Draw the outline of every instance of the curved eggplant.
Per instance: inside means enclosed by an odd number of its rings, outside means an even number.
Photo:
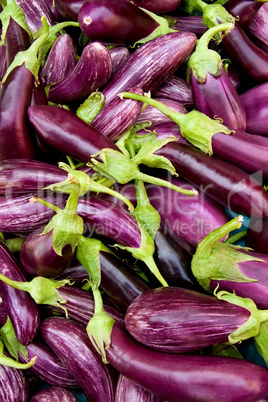
[[[12,63],[16,55],[19,51],[23,51],[27,49],[30,45],[30,40],[28,32],[26,32],[24,28],[23,28],[11,17],[6,31],[5,40],[6,52],[7,68]]]
[[[163,401],[161,399],[156,397],[152,394],[143,388],[137,385],[133,382],[127,378],[120,374],[117,382],[115,398],[115,402],[133,401],[140,402],[159,402]]]
[[[15,368],[6,366],[4,365],[0,365],[0,400],[8,402],[27,402],[29,395],[28,385],[23,371]]]
[[[62,387],[56,386],[51,386],[37,392],[31,397],[30,402],[46,402],[49,400],[56,402],[76,402],[78,401],[75,395],[71,392]]]

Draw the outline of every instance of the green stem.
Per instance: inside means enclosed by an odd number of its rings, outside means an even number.
[[[28,292],[30,292],[31,288],[31,287],[29,282],[23,282],[12,280],[9,278],[0,273],[0,280],[1,280],[5,283],[14,288]]]
[[[12,367],[18,369],[27,369],[31,367],[35,364],[37,360],[37,356],[34,356],[28,363],[24,364],[25,363],[20,363],[8,357],[3,354],[4,350],[4,346],[2,342],[0,340],[0,364],[3,365],[10,367]]]
[[[0,240],[4,242],[5,242],[5,236],[3,232],[0,232]]]
[[[146,264],[150,270],[155,276],[158,280],[164,287],[168,287],[169,286],[165,279],[164,279],[157,266],[152,256],[146,256],[143,260]]]
[[[57,213],[61,211],[62,211],[62,209],[49,202],[38,197],[31,197],[30,200],[31,203],[33,203],[37,202],[49,208],[55,212]]]
[[[220,24],[209,29],[205,32],[197,42],[196,48],[195,51],[201,52],[207,50],[208,48],[209,43],[215,34],[221,31],[227,31],[227,34],[234,26],[234,24],[230,23],[222,23],[224,24]]]
[[[72,158],[67,155],[66,154],[66,158],[68,162],[72,169],[76,169],[76,166],[72,159]]]
[[[242,238],[246,236],[247,232],[247,230],[242,230],[244,231],[240,231],[230,236],[229,237],[225,242],[227,244],[232,244],[238,241]]]

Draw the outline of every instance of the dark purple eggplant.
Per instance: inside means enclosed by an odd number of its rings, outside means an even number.
[[[103,87],[110,77],[112,69],[112,63],[110,54],[107,48],[99,42],[90,42],[84,49],[75,67],[69,75],[64,79],[51,85],[48,95],[48,100],[57,103],[70,103],[85,98],[91,93]]]
[[[137,385],[133,382],[127,378],[120,374],[117,382],[115,398],[115,402],[131,401],[144,402],[159,402],[163,401],[161,399],[156,397],[152,394],[143,388]]]
[[[224,8],[232,15],[237,18],[237,22],[243,29],[247,29],[250,23],[254,18],[257,13],[264,3],[260,2],[256,2],[255,0],[227,0],[224,4]]]
[[[108,137],[111,141],[115,141],[119,139],[121,135],[131,128],[135,123],[143,108],[143,103],[141,102],[129,99],[121,99],[119,97],[112,99],[112,101],[102,108],[95,118],[91,121],[91,126],[95,128],[104,135]],[[131,92],[143,95],[142,88],[135,87],[128,90]]]
[[[24,363],[31,359],[35,356],[37,356],[37,360],[35,364],[30,368],[30,372],[36,374],[37,376],[48,384],[53,385],[60,386],[68,388],[75,388],[79,387],[77,382],[64,364],[50,348],[42,342],[34,340],[26,347],[28,355],[28,359],[19,354],[19,360]]]
[[[185,31],[189,31],[194,33],[199,37],[207,31],[208,27],[204,24],[202,15],[181,15],[177,17],[173,17],[175,18],[175,23],[173,26],[174,29]]]
[[[268,83],[267,82],[257,85],[240,95],[240,98],[246,114],[246,130],[250,133],[268,137],[267,121],[268,115],[268,104],[267,100],[268,90]]]
[[[78,401],[75,395],[71,392],[62,387],[56,386],[52,386],[42,389],[36,393],[30,398],[30,402],[46,402],[50,400],[56,402],[76,402]]]
[[[26,0],[16,0],[16,2],[23,11],[25,15],[26,21],[29,27],[29,28],[32,32],[36,32],[42,26],[41,17],[45,15],[48,25],[52,26],[56,23],[54,16],[45,1],[39,0],[33,0],[30,2]]]
[[[248,226],[247,230],[246,239],[246,246],[251,248],[256,252],[264,254],[267,254],[268,231],[268,221],[267,219],[261,220],[263,219],[251,219]]]
[[[62,255],[58,255],[54,250],[53,245],[53,229],[46,234],[42,234],[45,228],[44,226],[30,233],[25,239],[20,250],[20,261],[25,271],[32,276],[39,276],[52,277],[64,271],[69,265],[73,256],[73,253],[71,245],[66,245],[62,250]]]
[[[45,81],[45,85],[50,85],[62,80],[66,78],[72,72],[75,67],[77,62],[76,53],[74,42],[72,38],[69,34],[64,34],[59,36],[53,44],[47,57],[44,65],[41,72],[41,76]]]
[[[0,392],[0,400],[7,402],[27,402],[29,395],[29,391],[25,376],[23,370],[18,369],[10,367],[4,365],[0,365],[0,385],[1,383]]]
[[[117,46],[109,48],[109,52],[112,60],[112,70],[110,78],[114,76],[120,69],[125,63],[130,55],[130,53],[129,49],[125,46]]]
[[[157,14],[168,13],[177,9],[180,5],[181,1],[179,0],[167,0],[164,2],[160,0],[134,0],[133,2],[136,6],[144,8]],[[127,1],[131,2],[133,1],[131,0],[127,0]]]
[[[56,22],[60,22],[62,19],[62,17],[55,5],[54,2],[54,0],[44,0],[44,1],[47,5],[52,13]]]
[[[8,159],[0,162],[0,194],[7,195],[24,193],[36,191],[55,183],[65,180],[67,176],[66,172],[54,165],[34,160],[20,159]]]
[[[268,216],[268,197],[260,183],[246,172],[230,163],[219,158],[214,155],[210,156],[195,148],[183,144],[175,143],[169,143],[156,152],[156,154],[164,156],[168,158],[182,177],[204,192],[208,196],[212,198],[220,204],[234,212],[240,213],[250,217],[256,217],[263,218]]]
[[[107,104],[118,95],[117,94],[133,86],[138,86],[142,88],[144,92],[152,91],[161,84],[171,75],[175,72],[192,51],[196,42],[196,36],[190,32],[180,32],[176,33],[170,33],[156,38],[144,44],[132,53],[125,64],[103,89],[102,91],[106,99]]]
[[[39,328],[40,320],[39,308],[38,307],[30,295],[24,291],[15,289],[1,281],[0,284],[0,293],[6,308],[7,313],[13,325],[15,333],[19,342],[23,345],[29,344],[35,336]],[[1,274],[6,276],[10,279],[22,282],[26,281],[23,273],[21,267],[18,262],[4,243],[1,243],[0,248]]]
[[[0,297],[0,326],[4,325],[6,322],[8,317],[5,305],[1,296]]]
[[[0,46],[0,76],[1,82],[6,72],[7,68],[6,53],[6,48],[4,44],[3,44],[1,45]]]
[[[172,100],[180,103],[188,108],[192,108],[194,104],[191,89],[188,83],[182,78],[173,74],[168,78],[160,85],[155,88],[152,93],[153,97],[158,98],[163,98]]]
[[[267,398],[268,390],[267,382],[268,376],[267,369],[257,364],[241,359],[227,357],[184,354],[173,354],[157,351],[142,345],[133,339],[125,330],[114,324],[111,337],[111,345],[106,351],[107,359],[116,370],[126,377],[155,395],[165,400],[196,401],[222,402],[228,400],[228,402],[248,402]]]
[[[6,31],[5,38],[6,53],[7,67],[12,63],[16,55],[19,51],[23,51],[29,48],[30,44],[30,40],[28,32],[22,27],[12,18],[10,18],[8,26]]]
[[[78,14],[80,9],[85,2],[87,0],[55,0],[55,6],[61,15],[65,20],[69,20],[78,21]]]
[[[255,16],[251,21],[248,28],[248,34],[251,39],[256,45],[267,53],[268,53],[268,36],[267,23],[268,9],[267,4],[264,3]]]
[[[90,160],[91,155],[97,153],[103,148],[108,148],[117,149],[117,146],[110,140],[71,112],[65,109],[55,106],[37,105],[28,107],[28,116],[30,121],[44,142],[45,142],[59,151],[86,163]]]
[[[98,40],[110,43],[118,43],[122,44],[130,42],[135,42],[150,35],[159,25],[158,22],[147,13],[135,5],[124,0],[117,1],[109,0],[90,0],[92,1],[85,2],[81,8],[78,15],[78,22],[83,33],[92,40]]]
[[[41,325],[41,334],[43,338],[53,350],[64,362],[85,393],[87,398],[91,401],[114,401],[115,388],[114,379],[108,366],[102,362],[101,357],[94,348],[87,334],[86,329],[79,324],[65,318],[57,317],[44,319]]]
[[[167,122],[171,122],[171,119],[165,115],[157,109],[150,105],[147,105],[140,115],[136,120],[136,124],[140,124],[149,121],[154,125],[155,124],[159,124]],[[180,103],[176,101],[165,98],[156,98],[158,101],[166,105],[179,113],[187,113],[187,111],[185,107]],[[148,128],[152,130],[153,131],[152,127]]]

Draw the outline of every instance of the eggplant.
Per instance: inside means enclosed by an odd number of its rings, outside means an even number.
[[[56,402],[77,402],[78,400],[74,394],[68,390],[62,387],[56,386],[51,386],[44,389],[42,389],[36,393],[30,398],[30,402],[46,402],[49,400]]]
[[[45,1],[39,0],[32,0],[30,3],[26,0],[16,0],[16,2],[23,11],[25,15],[26,21],[28,25],[31,32],[36,32],[42,26],[41,17],[45,16],[46,19],[49,26],[53,26],[56,22],[54,16]]]
[[[204,24],[202,15],[182,15],[184,14],[177,16],[173,17],[175,18],[175,22],[173,26],[174,29],[185,31],[189,31],[194,33],[199,37],[205,33],[207,31],[208,27]]]
[[[267,53],[268,51],[268,44],[267,46],[268,38],[267,23],[268,9],[267,5],[264,3],[255,16],[251,21],[248,28],[248,34],[251,39],[256,45]]]
[[[92,40],[97,40],[109,43],[116,43],[123,44],[131,42],[135,42],[148,36],[159,26],[158,22],[150,15],[145,11],[135,5],[124,0],[117,1],[109,0],[92,0],[83,4],[78,14],[78,22],[83,33]]]
[[[116,141],[117,140],[134,125],[143,108],[143,103],[138,101],[127,99],[121,99],[117,97],[101,109],[101,110],[97,115],[91,122],[91,126],[93,127],[106,136],[112,141]],[[128,89],[132,92],[137,93],[143,95],[142,89],[137,87]]]
[[[30,40],[28,32],[22,27],[11,17],[9,20],[9,23],[6,31],[5,38],[6,54],[7,66],[8,68],[13,61],[16,55],[19,51],[23,51],[29,48],[30,44]]]
[[[112,61],[112,70],[110,78],[116,74],[125,63],[130,55],[130,53],[129,49],[125,46],[116,46],[109,49],[108,48]]]
[[[0,326],[4,325],[6,322],[8,318],[8,317],[5,305],[1,296],[0,297]]]
[[[168,122],[171,122],[171,119],[165,115],[157,109],[150,105],[147,105],[146,107],[139,116],[136,121],[136,124],[140,124],[149,121],[153,124],[151,125],[164,123]],[[156,98],[158,101],[166,105],[179,113],[187,113],[187,109],[180,103],[176,101],[164,98]],[[150,125],[149,130],[154,131]],[[159,137],[159,132],[158,134],[158,139]],[[128,91],[131,92],[133,91]]]
[[[148,130],[149,130],[153,133],[157,134],[157,139],[160,140],[166,139],[170,137],[170,136],[174,136],[175,139],[176,137],[176,142],[190,146],[192,146],[192,145],[186,138],[182,136],[180,129],[180,127],[174,122],[169,119],[169,121],[165,121],[162,123],[158,123],[154,124],[154,123],[150,126],[146,128],[140,129],[137,132],[138,135],[148,135]],[[160,102],[166,104],[164,105],[168,105],[167,102]],[[168,107],[172,108],[171,106]],[[174,107],[173,110],[175,110]],[[156,115],[156,113],[153,114]],[[158,115],[160,114],[159,112]]]
[[[117,94],[133,86],[138,86],[142,88],[144,92],[152,91],[176,71],[183,62],[191,53],[195,45],[197,38],[192,32],[176,32],[160,36],[144,44],[132,53],[125,64],[118,72],[105,86],[102,91],[106,99],[106,104],[116,97]]]
[[[250,248],[254,251],[258,253],[267,254],[267,250],[268,230],[268,221],[267,219],[261,220],[263,219],[251,219],[248,226],[246,236],[245,245]]]
[[[25,376],[23,370],[10,367],[4,365],[0,365],[0,381],[1,385],[0,390],[0,400],[8,402],[27,402],[29,395],[29,391]]]
[[[194,105],[192,93],[191,89],[189,85],[184,78],[177,76],[174,74],[169,77],[160,85],[155,88],[152,92],[152,96],[156,98],[163,98],[175,101],[180,103],[184,106],[191,109]]]
[[[97,153],[103,148],[108,148],[117,149],[117,146],[110,140],[94,128],[90,126],[70,111],[57,106],[43,105],[36,105],[28,107],[28,116],[31,123],[33,125],[41,139],[48,144],[61,152],[77,159],[82,162],[87,163],[90,159],[91,155]]]
[[[68,20],[78,21],[78,14],[80,9],[85,2],[87,0],[55,0],[55,6],[56,8],[59,12],[63,19]]]
[[[0,77],[1,81],[6,73],[7,67],[6,52],[6,48],[4,44],[3,44],[1,45],[0,46]],[[0,95],[1,97],[1,93]]]
[[[203,191],[205,195],[212,198],[221,205],[232,211],[245,215],[249,217],[263,218],[267,217],[268,211],[268,197],[260,183],[246,172],[230,163],[219,158],[214,155],[210,156],[193,147],[177,143],[169,143],[156,152],[156,154],[164,156],[168,158],[182,177]]]
[[[250,133],[268,137],[268,131],[266,121],[267,123],[268,111],[267,95],[268,93],[268,83],[266,82],[255,86],[241,94],[240,98],[246,114],[246,130]]]
[[[86,329],[79,324],[65,318],[57,317],[51,317],[42,321],[40,329],[42,337],[52,349],[66,365],[85,393],[87,398],[92,401],[114,401],[115,385],[113,376],[109,367],[101,361],[101,357],[94,348],[87,334]]]
[[[246,30],[263,4],[262,2],[255,2],[255,0],[228,0],[224,3],[224,7],[231,15],[235,16],[240,27],[241,27],[245,30]]]
[[[181,2],[180,0],[168,0],[164,2],[163,2],[159,0],[134,0],[133,2],[136,6],[144,8],[153,12],[157,14],[168,13],[177,9],[179,6]],[[126,0],[130,2],[132,0]]]
[[[15,289],[1,281],[0,284],[0,293],[6,308],[7,313],[13,325],[16,336],[19,342],[23,345],[29,344],[35,337],[39,328],[40,320],[40,315],[38,307],[30,295],[26,292],[16,289]],[[21,267],[18,262],[4,243],[0,243],[0,248],[1,274],[2,274],[13,280],[24,282],[26,280],[22,271]]]
[[[143,388],[137,385],[133,382],[124,376],[120,374],[117,382],[115,398],[115,402],[131,401],[146,402],[161,402],[161,399],[156,397],[152,394]]]
[[[76,53],[74,42],[72,38],[69,34],[64,34],[59,36],[53,44],[47,57],[44,65],[41,71],[41,75],[45,82],[45,85],[50,85],[62,80],[69,76],[75,67],[77,62]]]
[[[48,101],[56,103],[64,103],[62,104],[73,102],[85,98],[91,93],[103,87],[110,77],[112,70],[112,63],[110,54],[107,48],[101,42],[92,42],[85,46],[79,59],[75,67],[69,75],[62,80],[51,85],[48,94]]]
[[[37,375],[41,379],[48,384],[57,386],[61,386],[67,388],[78,388],[79,386],[77,382],[69,371],[65,365],[49,347],[45,343],[41,341],[34,340],[26,347],[28,355],[28,359],[21,355],[19,355],[19,360],[24,363],[27,363],[32,357],[37,356],[37,360],[35,364],[29,368],[30,372]]]
[[[242,359],[227,357],[184,354],[174,354],[156,351],[141,344],[132,338],[127,331],[114,324],[111,337],[111,345],[106,351],[107,359],[114,368],[129,379],[158,397],[167,400],[199,401],[201,400],[213,402],[226,401],[233,402],[259,400],[267,398],[268,390],[267,382],[268,376],[267,369],[259,365]]]

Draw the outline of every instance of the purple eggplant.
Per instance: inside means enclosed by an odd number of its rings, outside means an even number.
[[[64,271],[69,265],[73,256],[73,253],[71,245],[66,245],[62,250],[62,255],[58,255],[54,250],[53,245],[53,230],[52,230],[45,234],[43,234],[45,227],[42,227],[30,233],[25,239],[20,250],[20,261],[25,271],[32,276],[39,276],[52,277]]]
[[[248,226],[247,230],[246,239],[246,246],[252,248],[252,251],[253,250],[258,253],[267,254],[268,229],[268,221],[267,219],[261,220],[263,219],[251,219]]]
[[[167,122],[171,122],[171,119],[165,115],[157,109],[150,105],[147,105],[140,115],[136,120],[136,124],[140,124],[149,121],[154,125],[155,124],[159,124]],[[156,98],[159,102],[163,103],[172,109],[178,112],[179,113],[187,113],[187,111],[185,107],[180,103],[176,101],[165,98]],[[149,129],[153,130],[151,126],[150,125]]]
[[[0,400],[8,402],[28,402],[29,392],[28,385],[23,370],[18,369],[10,367],[4,365],[0,365],[0,381],[1,385],[0,390]]]
[[[16,0],[16,2],[23,11],[25,15],[26,21],[29,27],[29,28],[32,32],[36,32],[42,26],[41,17],[45,15],[48,25],[52,26],[56,23],[54,16],[45,1],[39,0],[33,0],[30,2],[26,0]]]
[[[24,193],[36,191],[55,183],[65,180],[67,176],[66,172],[54,165],[34,160],[20,159],[11,159],[7,160],[0,161],[0,194],[7,195]]]
[[[85,2],[87,0],[55,0],[55,6],[63,18],[63,19],[68,20],[78,21],[78,14],[80,9]]]
[[[180,32],[176,33],[170,33],[156,38],[144,44],[132,53],[122,68],[107,84],[102,91],[106,99],[107,104],[118,95],[117,94],[133,86],[138,86],[142,88],[144,92],[152,91],[161,84],[171,75],[175,72],[192,51],[196,42],[196,36],[190,32]]]
[[[36,334],[39,328],[40,320],[39,308],[38,307],[30,295],[26,292],[13,288],[1,281],[0,284],[0,292],[8,314],[12,323],[18,340],[21,344],[26,345],[32,341]],[[22,271],[21,267],[18,262],[4,243],[1,243],[0,248],[1,274],[2,274],[13,280],[24,282],[26,280]]]
[[[257,2],[254,0],[227,0],[224,4],[224,8],[232,15],[237,18],[237,22],[243,29],[247,29],[250,24],[250,23],[254,18],[263,4],[262,2]]]
[[[128,48],[125,46],[117,46],[109,48],[109,52],[112,60],[112,70],[110,78],[114,76],[126,62],[129,56],[130,56],[130,52]]]
[[[248,28],[248,34],[253,42],[260,48],[266,52],[267,54],[268,52],[268,36],[267,23],[268,9],[267,4],[264,3],[255,16],[251,21]]]
[[[41,76],[45,81],[45,85],[50,85],[62,80],[66,78],[72,72],[75,67],[77,62],[76,53],[74,42],[72,38],[69,34],[64,34],[59,36],[53,44],[47,57],[44,65],[41,72]]]
[[[44,319],[41,325],[41,334],[43,338],[66,365],[85,393],[87,398],[92,401],[114,401],[115,386],[113,375],[107,365],[102,362],[101,357],[94,348],[87,334],[86,329],[79,324],[65,318],[57,317]]]
[[[111,141],[115,141],[119,139],[121,135],[131,128],[135,123],[143,108],[143,103],[141,102],[129,99],[121,99],[117,97],[104,107],[91,122],[91,126],[95,128],[104,135],[108,137]],[[131,92],[143,95],[143,92],[141,88],[134,87],[128,90]]]
[[[158,397],[167,400],[199,401],[204,400],[212,402],[226,401],[233,402],[259,400],[267,398],[268,390],[267,382],[268,372],[266,368],[242,359],[227,357],[181,354],[173,354],[157,351],[142,345],[131,337],[125,330],[114,324],[111,337],[111,345],[106,351],[107,359],[115,369],[138,385],[143,387]]]
[[[44,0],[44,1],[47,5],[52,13],[56,22],[60,22],[62,19],[62,17],[55,5],[54,2],[54,0]]]
[[[6,322],[8,317],[5,305],[1,296],[0,297],[0,326],[4,325]]]
[[[55,106],[37,105],[28,107],[28,116],[30,121],[43,141],[59,151],[86,163],[90,160],[91,155],[97,153],[103,148],[108,148],[117,149],[116,145],[110,140],[94,128],[90,126],[71,112],[65,109]]]
[[[174,122],[169,119],[170,120],[162,123],[160,123],[152,124],[152,125],[146,128],[146,127],[137,131],[138,136],[139,135],[148,135],[148,130],[157,134],[157,139],[159,140],[166,139],[171,136],[173,136],[176,138],[176,142],[190,146],[192,146],[192,145],[186,138],[182,136],[179,126]],[[172,107],[166,102],[160,102],[169,106],[172,110]],[[174,108],[173,108],[174,111],[176,109]],[[160,113],[159,111],[158,116]],[[153,114],[156,115],[156,113]]]
[[[85,47],[75,67],[67,77],[59,82],[57,82],[50,87],[48,95],[48,100],[57,103],[70,103],[85,98],[91,93],[98,89],[101,89],[106,83],[111,75],[112,67],[112,63],[110,54],[107,48],[99,42],[92,42]]]
[[[181,1],[179,0],[167,0],[164,2],[160,0],[134,0],[133,2],[136,6],[144,8],[157,14],[168,13],[177,9],[180,5]],[[131,2],[133,1],[131,0],[127,0],[127,1]]]
[[[267,100],[268,90],[268,83],[266,82],[253,87],[242,94],[241,93],[240,98],[246,114],[246,130],[250,133],[268,137],[267,121],[268,113],[268,104]]]
[[[0,77],[1,81],[6,73],[7,67],[6,52],[6,48],[4,44],[3,44],[1,45],[0,46]],[[0,92],[1,93],[1,90]],[[0,95],[1,97],[1,94]]]
[[[42,342],[34,340],[26,347],[28,355],[28,359],[19,354],[19,360],[24,363],[27,363],[32,357],[37,356],[37,360],[35,364],[30,367],[30,372],[36,374],[37,376],[48,384],[53,385],[60,386],[68,388],[75,388],[79,387],[77,382],[64,364],[50,348]]]
[[[160,85],[155,88],[152,93],[153,97],[158,98],[163,98],[172,100],[180,103],[188,108],[192,108],[194,104],[191,89],[188,83],[182,78],[173,74],[168,78]]]
[[[5,40],[6,52],[7,68],[12,63],[16,55],[19,51],[23,51],[27,49],[30,45],[30,40],[28,32],[22,27],[14,20],[11,17],[6,31]]]
[[[250,217],[256,217],[263,218],[268,216],[268,197],[260,183],[246,172],[230,163],[219,158],[214,155],[210,156],[193,147],[177,143],[169,143],[156,152],[156,154],[164,156],[168,158],[182,177],[203,191],[208,196],[212,198],[220,204],[234,212],[240,213]]]
[[[115,398],[115,402],[131,401],[144,402],[159,402],[163,401],[161,399],[156,397],[152,394],[143,388],[137,385],[133,382],[124,376],[120,374],[117,382]]]
[[[62,387],[56,386],[51,386],[44,389],[42,389],[36,393],[30,398],[30,402],[46,402],[49,400],[56,402],[76,402],[78,401],[75,395],[71,392]]]
[[[202,15],[181,15],[177,17],[173,17],[175,18],[175,23],[173,26],[174,29],[185,31],[189,31],[194,33],[199,37],[202,35],[207,31],[208,27],[204,24]]]

